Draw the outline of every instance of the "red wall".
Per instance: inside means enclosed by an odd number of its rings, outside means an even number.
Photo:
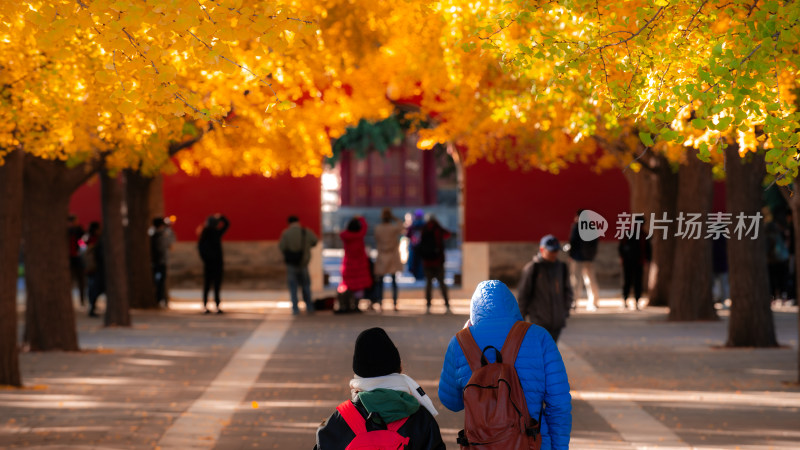
[[[93,221],[102,222],[102,216],[100,196],[100,182],[98,176],[94,176],[88,181],[73,194],[70,199],[70,213],[77,215],[79,223],[86,229],[89,223]]]
[[[605,238],[614,239],[614,228],[618,214],[629,210],[629,186],[621,171],[617,170],[594,173],[589,165],[574,165],[556,175],[538,170],[525,171],[509,169],[505,164],[481,161],[467,167],[465,171],[464,240],[482,242],[525,241],[537,242],[544,235],[552,233],[560,240],[567,240],[576,210],[580,208],[592,210],[604,216],[609,223],[609,230]]]
[[[179,240],[196,240],[196,227],[204,222],[207,216],[218,212],[227,216],[231,223],[224,239],[235,241],[266,240],[277,240],[287,224],[286,219],[289,215],[297,215],[302,223],[312,229],[318,236],[321,223],[321,188],[319,178],[309,176],[297,179],[286,175],[269,178],[258,176],[234,177],[214,177],[206,173],[196,177],[180,172],[174,175],[165,176],[163,185],[165,208],[165,214],[176,218],[173,228]],[[71,200],[71,212],[78,214],[80,222],[85,226],[92,220],[100,220],[99,183],[91,181],[76,191]]]

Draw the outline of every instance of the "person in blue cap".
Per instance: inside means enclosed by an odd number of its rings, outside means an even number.
[[[541,238],[539,252],[533,259],[524,266],[518,288],[517,298],[522,316],[527,320],[546,329],[556,342],[562,330],[566,325],[566,320],[569,316],[573,298],[573,293],[569,280],[569,273],[567,265],[563,262],[558,260],[558,254],[560,247],[559,241],[552,235],[547,235]]]

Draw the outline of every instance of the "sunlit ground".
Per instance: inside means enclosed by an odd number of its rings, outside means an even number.
[[[435,291],[432,316],[424,315],[425,302],[417,292],[401,292],[400,312],[391,311],[391,302],[384,302],[385,311],[335,317],[329,312],[293,318],[285,293],[227,293],[223,298],[224,315],[203,315],[198,291],[176,292],[168,310],[135,312],[133,328],[106,328],[78,313],[82,348],[92,351],[77,353],[28,353],[21,355],[26,388],[0,390],[0,447],[49,448],[68,446],[75,448],[310,448],[316,427],[347,395],[353,336],[366,326],[384,326],[397,342],[410,374],[435,397],[444,348],[450,337],[467,320],[469,292],[453,291],[453,316],[445,316],[440,292]],[[727,311],[721,310],[722,321],[696,324],[665,323],[665,308],[648,308],[639,312],[624,310],[621,299],[603,298],[596,313],[587,312],[581,300],[559,343],[572,384],[574,424],[570,449],[687,448],[797,449],[800,441],[800,388],[785,384],[796,377],[797,307],[776,307],[776,327],[783,349],[715,350],[725,339]],[[450,450],[463,421],[463,415],[446,411],[435,399],[441,413],[437,420]]]

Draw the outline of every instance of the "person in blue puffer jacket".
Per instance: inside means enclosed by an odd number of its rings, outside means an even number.
[[[542,450],[568,449],[572,424],[570,388],[566,371],[560,352],[550,334],[542,327],[533,324],[526,333],[515,363],[515,367],[526,398],[526,402],[531,417],[538,418],[542,404],[546,405],[542,417]],[[523,320],[517,301],[506,285],[496,280],[480,282],[471,299],[470,320],[467,324],[479,347],[493,346],[500,349],[515,322]],[[472,374],[466,358],[455,335],[448,345],[439,382],[438,394],[441,402],[446,408],[456,412],[464,409],[462,393]],[[493,352],[486,352],[488,360],[494,363]]]

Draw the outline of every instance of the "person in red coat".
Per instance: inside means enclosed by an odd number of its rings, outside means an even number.
[[[369,260],[366,251],[364,240],[367,230],[367,224],[364,218],[360,216],[356,216],[349,221],[345,230],[340,233],[340,237],[343,243],[344,251],[341,270],[342,280],[337,290],[341,294],[347,293],[355,299],[363,298],[363,292],[373,285],[373,276],[371,272]]]

